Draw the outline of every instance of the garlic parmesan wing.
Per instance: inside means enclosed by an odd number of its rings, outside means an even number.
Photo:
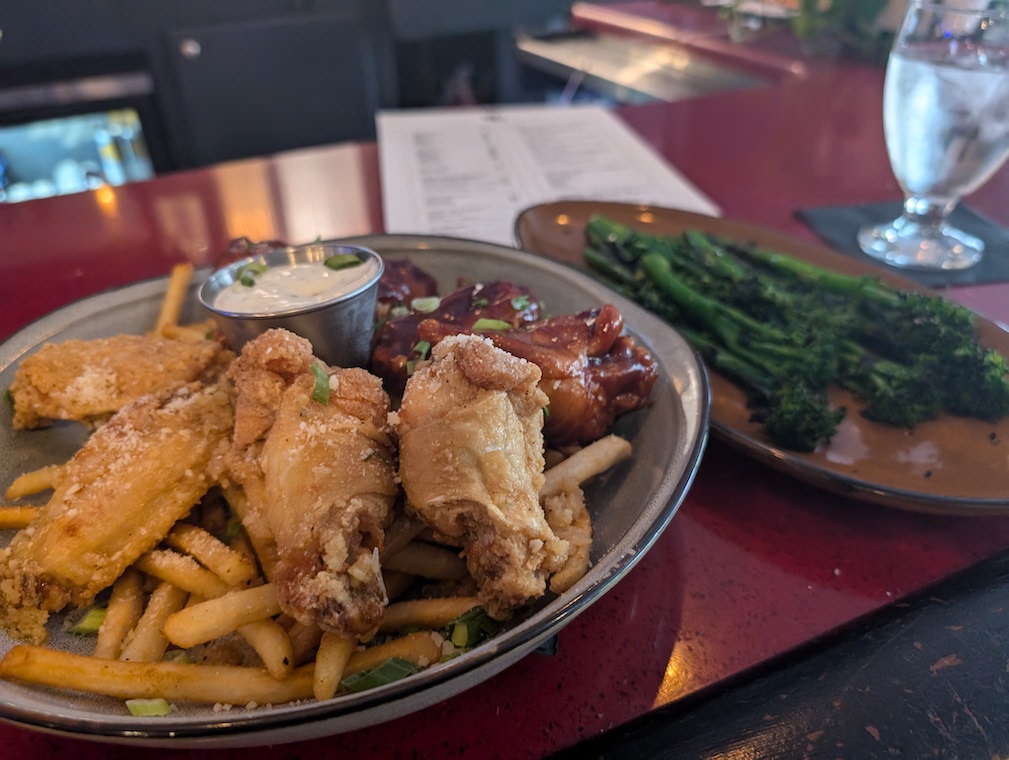
[[[285,612],[300,622],[319,626],[324,630],[368,640],[375,632],[388,602],[378,559],[398,489],[395,479],[394,447],[387,421],[390,403],[379,379],[361,369],[323,369],[322,362],[314,361],[321,372],[327,372],[328,388],[322,399],[317,392],[310,344],[284,331],[272,330],[246,345],[232,372],[239,391],[232,473],[245,488],[252,518],[264,520],[274,537],[277,559],[271,575]]]
[[[100,424],[129,403],[149,394],[160,393],[195,380],[212,381],[225,369],[234,355],[213,340],[188,341],[174,340],[156,336],[118,335],[113,337],[91,340],[71,340],[55,344],[46,344],[36,353],[25,358],[18,369],[10,390],[15,410],[13,425],[15,429],[26,429],[44,426],[52,420],[75,420],[91,425]]]
[[[165,394],[145,396],[127,406],[95,432],[64,468],[49,501],[31,525],[18,533],[0,558],[0,623],[15,636],[37,641],[46,638],[42,627],[49,612],[90,603],[97,593],[113,583],[134,560],[160,542],[176,522],[187,515],[214,482],[212,473],[228,446],[233,419],[232,397],[225,385],[185,386]]]
[[[536,365],[508,354],[477,335],[447,337],[434,348],[432,364],[417,370],[407,383],[396,420],[400,441],[400,474],[410,507],[445,541],[461,545],[470,571],[479,584],[481,600],[493,616],[501,618],[545,592],[547,576],[561,566],[568,553],[567,543],[557,538],[547,523],[537,495],[543,482],[543,409],[548,399],[537,386],[541,375]]]

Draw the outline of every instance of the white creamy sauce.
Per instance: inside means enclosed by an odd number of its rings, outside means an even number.
[[[260,273],[250,273],[255,281],[254,285],[246,285],[237,281],[220,292],[213,303],[220,310],[236,313],[274,313],[318,305],[354,291],[368,283],[377,273],[377,263],[367,258],[361,264],[341,269],[332,269],[319,262],[301,264],[274,266]]]

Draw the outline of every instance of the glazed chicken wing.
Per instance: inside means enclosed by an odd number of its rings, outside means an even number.
[[[277,559],[272,576],[285,612],[303,623],[316,624],[324,630],[368,640],[374,633],[388,603],[378,558],[398,488],[395,481],[393,444],[388,427],[389,400],[378,379],[362,369],[329,369],[327,389],[320,396],[312,370],[311,346],[304,340],[282,330],[271,330],[247,345],[230,372],[238,388],[234,453],[230,467],[248,495],[251,519],[264,519],[275,539]]]
[[[104,421],[128,403],[148,394],[161,392],[198,379],[209,380],[221,373],[233,356],[216,341],[206,340],[192,342],[168,339],[156,336],[119,335],[93,340],[73,340],[44,346],[36,353],[25,358],[18,369],[10,389],[15,409],[13,425],[16,430],[40,427],[55,419],[80,421],[92,425]]]
[[[90,603],[97,593],[111,584],[138,557],[155,546],[178,520],[185,517],[212,484],[216,462],[228,448],[233,418],[232,396],[224,385],[201,387],[194,384],[158,395],[146,396],[128,405],[94,433],[64,468],[51,498],[33,524],[18,533],[0,558],[0,622],[14,635],[36,641],[45,639],[44,624],[49,612]]]
[[[656,363],[648,350],[623,333],[623,316],[612,304],[580,313],[540,319],[540,305],[528,290],[502,281],[464,288],[442,298],[438,308],[429,313],[414,312],[385,323],[379,332],[372,358],[373,369],[394,392],[404,388],[409,367],[424,359],[420,349],[435,345],[447,336],[472,333],[480,320],[491,327],[482,334],[507,352],[532,362],[541,369],[540,388],[548,395],[551,409],[542,432],[548,444],[554,446],[591,442],[604,434],[618,416],[645,406],[657,377]]]
[[[411,508],[446,542],[461,545],[470,571],[479,584],[480,596],[490,615],[500,618],[545,592],[545,579],[567,559],[567,544],[552,533],[537,498],[543,482],[543,409],[548,399],[537,387],[540,374],[536,366],[496,348],[489,340],[472,335],[447,337],[434,348],[432,364],[416,371],[407,383],[397,421],[400,444],[400,476]]]

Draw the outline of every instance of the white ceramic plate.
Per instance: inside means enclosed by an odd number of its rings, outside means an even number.
[[[628,330],[653,351],[660,369],[649,407],[619,420],[615,431],[631,439],[636,455],[590,485],[586,492],[595,527],[592,570],[570,590],[558,597],[548,596],[491,640],[460,657],[384,687],[327,701],[215,712],[208,706],[185,705],[167,718],[132,718],[119,700],[0,682],[0,718],[35,727],[121,742],[170,744],[174,746],[247,746],[309,739],[377,724],[423,708],[476,685],[524,656],[600,598],[639,560],[669,522],[691,484],[708,436],[709,391],[706,373],[688,344],[664,323],[570,267],[515,250],[484,243],[445,238],[406,236],[370,236],[349,241],[369,246],[390,259],[407,257],[438,278],[443,294],[453,290],[460,274],[472,280],[506,279],[529,286],[556,314],[575,312],[610,301],[623,311]],[[28,326],[0,347],[0,387],[9,387],[20,359],[48,341],[95,338],[122,332],[141,332],[155,320],[167,280],[159,278],[78,301]],[[68,459],[85,438],[79,426],[61,423],[46,430],[13,432],[10,409],[5,405],[0,415],[0,477],[4,484],[23,471]],[[62,632],[62,614],[50,622],[52,646],[80,650],[82,639]],[[184,319],[203,319],[192,297]],[[0,652],[5,652],[15,643],[0,633]]]

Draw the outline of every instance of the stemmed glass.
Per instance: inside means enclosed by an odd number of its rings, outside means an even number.
[[[961,198],[984,184],[1009,156],[1009,11],[1005,0],[956,0],[952,2],[910,0],[888,60],[884,91],[884,131],[891,167],[905,195],[903,214],[891,223],[861,228],[857,239],[865,253],[899,267],[955,270],[972,266],[982,259],[984,242],[950,225],[946,220]]]

